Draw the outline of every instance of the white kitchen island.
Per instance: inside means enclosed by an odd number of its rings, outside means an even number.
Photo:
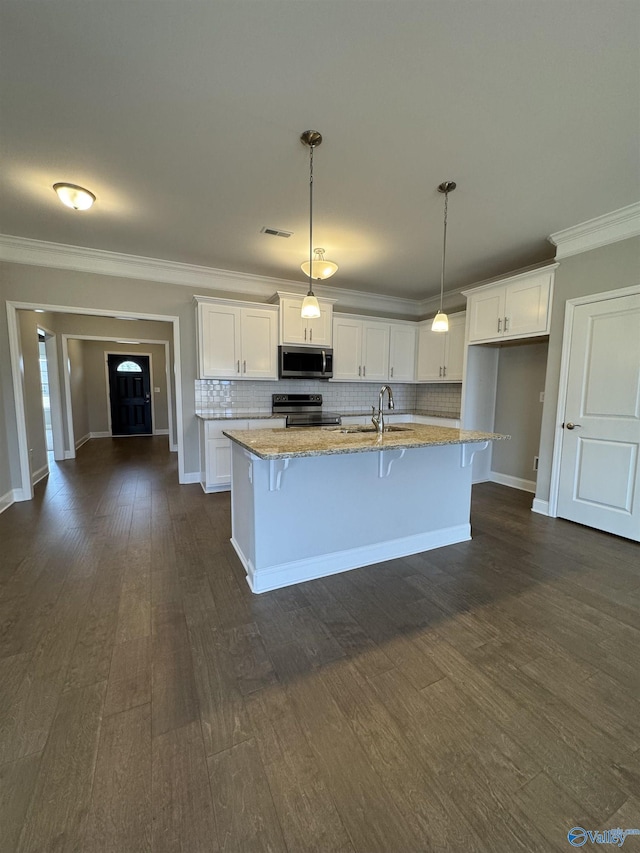
[[[470,539],[471,457],[490,442],[506,436],[413,424],[378,437],[375,433],[347,432],[337,429],[282,429],[224,432],[232,441],[232,543],[247,572],[247,580],[253,592],[258,593]]]

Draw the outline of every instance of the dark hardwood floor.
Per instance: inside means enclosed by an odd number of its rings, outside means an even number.
[[[254,597],[230,544],[229,494],[204,496],[199,486],[178,486],[174,461],[163,439],[92,440],[37,487],[35,501],[12,506],[0,518],[0,851],[202,852],[207,851],[484,851],[488,853],[567,850],[569,828],[640,828],[640,548],[633,543],[530,512],[531,495],[489,484],[473,488],[473,541]]]

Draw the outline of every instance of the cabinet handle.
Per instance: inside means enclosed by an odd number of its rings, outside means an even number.
[[[366,365],[363,365],[363,378],[366,377]]]
[[[361,373],[361,366],[359,366],[358,370],[358,374],[360,378],[362,374]]]
[[[442,375],[442,366],[440,366],[439,369],[439,376],[441,379]]]
[[[393,373],[394,369],[392,366],[390,369],[390,378],[393,378]]]
[[[244,360],[243,363],[243,373],[246,373],[246,360]]]
[[[497,330],[499,334],[501,331],[502,318],[498,318],[498,325]]]
[[[238,360],[237,363],[237,372],[240,373],[240,360]]]
[[[507,332],[508,328],[508,324],[509,318],[505,316],[504,321],[504,331]]]
[[[443,377],[446,377],[446,369],[447,369],[445,365],[443,368]]]
[[[312,329],[310,329],[309,332],[309,340],[312,341]]]
[[[307,336],[307,329],[305,326],[304,333],[304,338],[306,342]]]

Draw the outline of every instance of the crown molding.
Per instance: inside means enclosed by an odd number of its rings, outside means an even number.
[[[308,289],[305,283],[184,263],[56,243],[9,235],[0,235],[0,261],[40,266],[185,286],[198,290],[206,289],[227,293],[235,293],[270,298],[278,289],[305,295]],[[421,301],[347,289],[314,285],[314,292],[319,296],[336,300],[343,309],[378,311],[383,314],[419,316]]]
[[[557,260],[640,235],[640,202],[628,206],[550,235],[548,239],[556,247],[556,256]]]

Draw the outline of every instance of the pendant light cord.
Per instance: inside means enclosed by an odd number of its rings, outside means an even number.
[[[309,189],[310,201],[309,224],[309,295],[314,295],[312,287],[313,263],[313,179],[313,155],[315,146],[311,143],[310,148],[310,168]]]
[[[445,274],[446,245],[447,233],[448,200],[448,191],[445,191],[444,223],[443,246],[441,277],[441,289],[440,312],[442,314],[443,306],[443,294]]]

